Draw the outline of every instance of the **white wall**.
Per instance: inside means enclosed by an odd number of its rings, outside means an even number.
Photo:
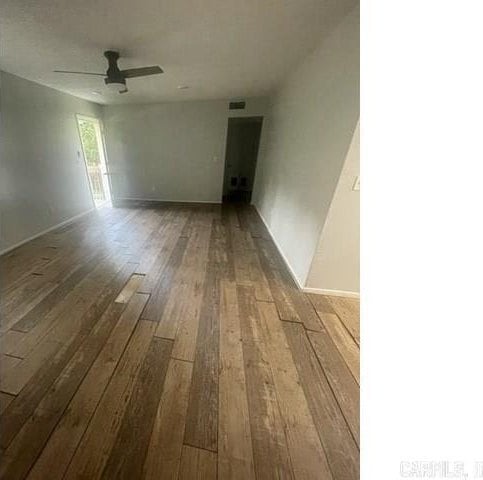
[[[116,105],[103,107],[107,150],[114,199],[131,198],[175,201],[221,202],[228,116],[264,115],[265,103],[264,99],[247,99],[247,108],[243,111],[228,111],[228,100],[210,101],[174,102],[149,105]]]
[[[1,209],[0,252],[36,234],[83,212],[93,208],[75,117],[76,113],[100,117],[101,113],[100,106],[0,71],[0,108],[1,122],[0,171],[0,195]]]
[[[354,183],[360,172],[360,138],[359,125],[357,125],[339,180],[316,251],[307,280],[306,286],[329,293],[359,293],[359,232],[360,220],[359,216],[360,206],[359,191],[353,190]]]
[[[289,76],[272,100],[264,127],[256,177],[253,202],[266,222],[276,242],[301,286],[305,286],[309,270],[359,115],[359,13],[357,5],[330,33],[323,38],[317,47]]]

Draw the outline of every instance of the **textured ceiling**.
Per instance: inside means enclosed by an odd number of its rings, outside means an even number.
[[[50,87],[99,103],[129,103],[259,96],[270,92],[298,62],[315,46],[316,42],[342,18],[354,4],[354,0],[85,0],[0,0],[0,69]],[[105,72],[107,66],[103,51],[109,49],[120,50],[119,67],[126,68],[160,64],[165,74],[128,80],[129,94],[121,95],[108,92],[101,77],[93,77],[53,73],[54,69]],[[179,90],[178,85],[188,85],[188,89]]]

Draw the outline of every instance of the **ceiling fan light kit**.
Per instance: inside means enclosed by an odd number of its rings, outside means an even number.
[[[107,87],[109,91],[116,93],[122,93],[127,90],[126,85],[125,83],[118,82],[116,81],[112,82],[108,82],[106,78],[105,82]]]
[[[163,73],[163,70],[158,66],[154,66],[144,67],[122,70],[119,69],[117,62],[120,56],[118,51],[109,50],[104,52],[104,55],[108,61],[108,68],[105,74],[88,72],[66,71],[62,71],[56,70],[57,73],[65,73],[90,75],[105,76],[104,81],[109,90],[120,93],[124,93],[128,92],[126,81],[127,78],[132,78],[141,77]]]

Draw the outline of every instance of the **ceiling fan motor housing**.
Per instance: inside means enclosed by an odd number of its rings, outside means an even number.
[[[109,66],[106,73],[106,77],[104,80],[106,85],[111,84],[119,84],[126,85],[126,79],[118,68],[117,61],[119,57],[119,53],[115,51],[105,51],[104,54],[108,61]]]

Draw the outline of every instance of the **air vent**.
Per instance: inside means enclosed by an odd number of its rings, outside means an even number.
[[[230,102],[229,105],[229,109],[232,110],[238,110],[245,109],[246,102],[244,101],[240,101],[238,102]]]

